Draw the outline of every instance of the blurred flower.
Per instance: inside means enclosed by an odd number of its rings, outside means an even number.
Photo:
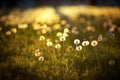
[[[65,36],[61,36],[60,39],[60,41],[65,41],[66,39],[66,37]]]
[[[44,24],[40,27],[45,28],[49,27],[46,25],[48,24]]]
[[[57,30],[61,28],[61,25],[60,24],[56,24],[53,26],[53,30]]]
[[[66,37],[70,36],[66,33],[61,34],[65,37]]]
[[[56,43],[60,42],[56,39],[53,41]]]
[[[70,24],[66,24],[65,27],[70,28]]]
[[[39,52],[35,52],[35,56],[40,56],[42,54]]]
[[[57,49],[61,48],[61,45],[60,44],[56,44],[55,47]]]
[[[72,33],[76,35],[79,34],[79,31],[77,31],[77,27],[73,27],[72,29]]]
[[[87,26],[88,25],[91,25],[91,21],[87,20],[89,21],[86,21]]]
[[[47,32],[52,32],[52,31],[51,27],[48,27],[46,28]]]
[[[110,65],[114,65],[115,64],[115,60],[109,60],[108,64]]]
[[[6,35],[11,35],[11,31],[6,31]]]
[[[18,24],[18,28],[21,29],[26,29],[28,26],[28,24],[24,24],[26,23],[22,24]]]
[[[46,41],[49,42],[50,40],[51,39],[47,38]]]
[[[110,28],[109,29],[110,32],[114,32],[115,30],[116,29],[112,27]]]
[[[32,26],[33,26],[33,30],[37,30],[41,29],[41,28],[40,24],[36,23],[33,23]]]
[[[83,41],[82,44],[82,46],[88,46],[89,45],[89,41]]]
[[[41,32],[42,30],[42,34],[46,34],[47,33],[47,29],[42,29]]]
[[[76,45],[80,44],[80,40],[79,39],[75,39],[74,41],[74,45],[75,43]]]
[[[57,34],[58,37],[61,37],[62,35],[61,31],[60,33],[59,31]]]
[[[78,51],[82,50],[82,46],[76,46],[76,50]]]
[[[11,31],[14,33],[18,32],[17,31],[17,29],[15,28],[11,28]]]
[[[64,33],[68,33],[69,31],[68,27],[67,29],[66,27],[64,30]]]
[[[87,31],[91,31],[94,32],[95,30],[96,29],[92,26],[87,26],[86,29]]]
[[[61,24],[64,25],[67,23],[66,20],[61,20]]]
[[[52,46],[52,42],[50,41],[49,41],[45,44],[48,46]]]
[[[35,52],[39,52],[39,49],[36,49]]]
[[[41,54],[38,48],[37,50],[36,48],[35,52],[35,56],[40,56]]]
[[[95,46],[99,45],[98,44],[97,40],[93,40],[91,43],[91,46],[95,47]]]
[[[107,40],[107,38],[103,38],[103,40],[101,41],[106,42]]]
[[[39,61],[44,61],[44,57],[40,56],[39,59]]]
[[[107,28],[107,24],[108,26],[107,22],[104,22],[103,24],[103,28]]]
[[[102,41],[103,39],[102,35],[99,35],[97,39],[97,41]]]
[[[118,32],[120,32],[120,27],[118,27]]]
[[[2,27],[0,27],[0,31],[2,31]]]
[[[45,37],[44,36],[40,36],[39,40],[41,41],[45,40]]]

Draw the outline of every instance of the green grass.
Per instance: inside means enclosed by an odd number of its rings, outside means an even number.
[[[120,17],[117,18],[119,19],[113,19],[111,18],[109,19],[103,16],[97,16],[99,17],[93,16],[81,15],[77,17],[79,18],[73,21],[69,22],[70,26],[68,36],[65,42],[61,42],[57,36],[56,35],[57,32],[63,32],[65,25],[61,25],[63,26],[58,30],[53,30],[52,27],[54,24],[50,24],[52,31],[53,32],[47,32],[46,34],[41,34],[43,33],[38,34],[36,33],[40,30],[35,31],[32,27],[32,23],[28,23],[28,28],[24,29],[19,29],[17,25],[13,26],[12,25],[8,26],[5,25],[5,22],[0,23],[0,25],[2,29],[0,32],[0,80],[119,80],[120,78],[119,76],[120,72],[120,39],[120,31],[119,33],[118,28],[120,25],[119,20],[120,22]],[[84,39],[91,41],[90,42],[95,39],[96,41],[99,34],[103,34],[103,38],[107,39],[106,41],[102,40],[104,41],[99,42],[97,46],[95,47],[94,47],[90,45],[85,47],[83,46],[82,50],[80,51],[76,51],[75,48],[76,45],[72,42],[77,38],[81,40],[80,45]],[[117,26],[114,32],[110,33],[115,35],[115,37],[107,34],[110,27],[110,25],[107,26],[107,28],[103,28],[103,23],[106,22],[108,23],[109,20],[111,20],[113,24]],[[39,51],[44,58],[44,61],[41,61],[37,59],[40,58],[35,56],[35,50],[39,48]],[[90,21],[92,26],[95,28],[95,31],[83,31],[87,28],[85,27],[88,26],[87,21]],[[11,35],[5,35],[6,31],[11,30],[12,26],[13,27],[17,29],[17,33],[11,33]],[[46,45],[47,41],[46,40],[49,39],[53,42],[53,45],[50,47]],[[54,45],[57,43],[61,44],[61,48],[59,49],[55,49]],[[76,31],[80,32],[77,34],[72,33],[72,32],[74,25],[77,28]],[[46,39],[43,41],[40,41],[39,38],[41,35],[45,36]],[[81,18],[85,18],[87,20],[84,22],[80,22],[79,19]],[[68,19],[61,16],[63,19],[67,21],[67,20]],[[93,39],[88,37],[93,36]],[[59,41],[55,42],[56,38]]]

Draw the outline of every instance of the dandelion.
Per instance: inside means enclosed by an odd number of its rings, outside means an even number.
[[[45,40],[45,37],[44,36],[40,36],[39,40],[41,41]]]
[[[35,56],[40,56],[42,54],[39,52],[35,52]]]
[[[64,30],[64,33],[68,33],[69,31],[68,27],[67,29],[66,27]]]
[[[86,29],[87,31],[91,31],[92,30],[92,26],[87,26]]]
[[[57,30],[61,28],[61,25],[60,24],[56,24],[53,26],[53,30]]]
[[[58,43],[58,40],[56,38],[54,42],[57,43]]]
[[[98,45],[98,41],[97,40],[93,40],[91,43],[91,47],[92,46],[94,47]]]
[[[74,45],[75,43],[76,45],[80,44],[80,40],[79,39],[75,39],[74,41]]]
[[[46,34],[47,32],[47,30],[45,29],[43,29],[41,30],[42,34]]]
[[[96,40],[101,41],[104,39],[102,37],[97,37],[99,38]]]
[[[49,38],[45,40],[48,42],[51,40]]]
[[[11,30],[14,34],[15,32],[16,34],[17,30],[16,28],[12,28]]]
[[[86,29],[88,31],[93,31],[94,33],[95,29],[93,26],[87,26]]]
[[[35,52],[35,56],[40,56],[41,54],[38,48],[37,50],[36,48]]]
[[[82,46],[76,46],[76,50],[78,51],[82,50]]]
[[[99,35],[97,39],[97,41],[102,41],[103,39],[102,35]]]
[[[11,35],[11,31],[6,31],[6,35]]]
[[[48,46],[52,46],[52,42],[50,41],[49,41],[45,44]]]
[[[57,34],[58,37],[61,37],[62,35],[61,31],[60,33],[59,31]]]
[[[66,20],[61,20],[61,24],[64,25],[67,23]]]
[[[73,27],[71,32],[76,35],[79,34],[79,31],[77,31],[77,27]]]
[[[39,59],[39,61],[44,61],[44,57],[40,56]]]
[[[82,46],[88,46],[89,45],[89,41],[83,41],[82,44]]]
[[[18,24],[18,28],[21,29],[26,29],[28,26],[28,24]]]
[[[70,24],[66,24],[65,27],[70,28]]]
[[[60,36],[60,41],[65,41],[66,39],[65,35],[64,37],[63,35],[61,38]]]
[[[56,44],[55,47],[57,49],[61,48],[61,45],[60,44]]]
[[[40,24],[36,23],[33,23],[32,26],[33,26],[33,30],[37,30],[41,29],[41,28]]]
[[[61,34],[65,37],[66,37],[70,36],[66,33]]]
[[[110,32],[114,32],[115,30],[116,29],[112,27],[110,28],[109,29]]]
[[[39,49],[36,49],[35,52],[39,52]]]
[[[115,60],[111,60],[107,63],[110,65],[114,65],[115,64]]]

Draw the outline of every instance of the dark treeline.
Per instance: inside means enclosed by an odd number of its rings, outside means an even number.
[[[86,5],[90,5],[105,6],[120,6],[120,1],[118,0],[0,0],[0,7],[4,8],[8,7],[6,8],[22,7],[25,8],[29,7],[27,8],[32,7],[44,5],[50,5],[54,6],[65,5],[77,5],[81,4]]]

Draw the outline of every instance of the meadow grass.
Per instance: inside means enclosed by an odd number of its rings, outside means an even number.
[[[68,17],[63,16],[59,14],[56,14],[55,13],[55,17],[57,15],[57,19],[52,19],[52,23],[47,20],[47,22],[43,21],[43,23],[40,18],[35,21],[30,22],[25,21],[24,23],[19,23],[19,20],[17,24],[16,24],[9,22],[10,17],[14,18],[14,13],[9,13],[9,14],[5,16],[1,16],[0,31],[0,80],[119,80],[120,68],[120,40],[119,42],[120,36],[120,15],[116,18],[111,17],[107,17],[103,15],[99,16],[93,15],[84,15],[79,14],[76,18],[72,20]],[[77,38],[80,42],[74,42]],[[59,15],[59,21],[54,21],[58,19],[58,15]],[[58,31],[60,34],[57,35]],[[98,40],[99,36],[101,38]],[[54,11],[53,12],[52,14],[54,14]],[[84,42],[87,41],[89,42]]]

